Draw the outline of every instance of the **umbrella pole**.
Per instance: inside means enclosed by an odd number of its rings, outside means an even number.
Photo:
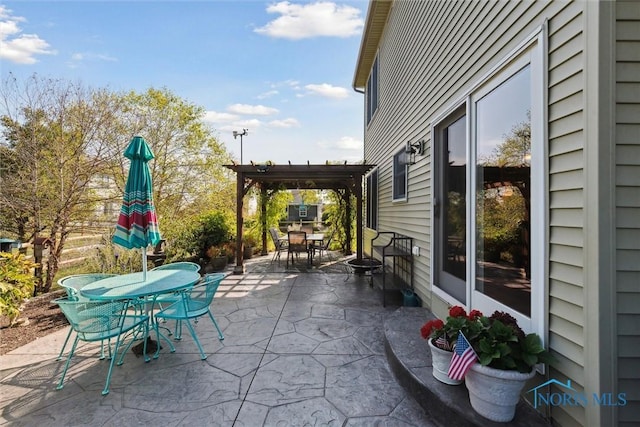
[[[146,281],[147,271],[147,262],[146,251],[146,247],[142,247],[144,248],[141,248],[142,257],[143,277],[143,281]]]

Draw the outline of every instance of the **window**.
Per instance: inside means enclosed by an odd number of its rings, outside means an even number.
[[[376,230],[378,227],[378,170],[376,169],[366,176],[366,182],[366,227]]]
[[[406,155],[404,147],[393,156],[393,201],[406,200],[407,196],[407,172]]]
[[[545,257],[544,240],[546,200],[544,191],[545,173],[543,127],[543,77],[541,32],[505,61],[503,67],[471,89],[463,102],[441,119],[437,120],[433,128],[434,167],[433,172],[434,194],[434,290],[452,302],[459,302],[488,313],[498,310],[509,312],[527,332],[539,332],[543,329],[544,261]]]
[[[366,90],[366,109],[367,125],[370,122],[374,114],[377,109],[378,103],[378,59],[376,55],[367,83]]]
[[[467,142],[466,138],[467,124],[466,111],[464,107],[456,111],[436,126],[435,133],[434,156],[438,173],[434,177],[435,190],[434,217],[435,224],[434,231],[434,240],[436,244],[436,253],[441,254],[434,260],[438,263],[435,270],[436,284],[458,301],[466,303],[466,287],[467,259],[466,255],[467,227],[467,190],[466,179],[468,171],[467,164]]]

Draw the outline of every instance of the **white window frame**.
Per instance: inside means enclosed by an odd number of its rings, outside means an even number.
[[[396,152],[392,158],[392,202],[402,202],[408,200],[408,166],[406,162],[406,154],[404,145],[400,150]],[[404,194],[397,194],[397,188],[395,183],[396,179],[396,175],[400,173],[404,175]]]
[[[379,67],[378,54],[376,54],[366,85],[366,124],[369,125],[373,119],[378,108],[379,102]]]
[[[546,92],[547,82],[547,32],[546,23],[533,32],[467,91],[434,119],[431,126],[431,135],[435,135],[436,127],[462,105],[466,104],[467,128],[467,164],[469,169],[467,175],[467,233],[466,250],[469,265],[467,269],[467,309],[476,308],[482,310],[484,305],[477,305],[478,295],[474,296],[476,270],[475,266],[476,228],[475,219],[476,158],[474,134],[475,113],[472,101],[482,93],[489,92],[513,75],[518,64],[524,56],[528,56],[531,69],[531,104],[531,131],[532,135],[531,150],[531,200],[537,202],[531,204],[531,269],[532,275],[531,318],[527,318],[495,300],[492,300],[492,308],[488,314],[497,309],[514,314],[525,331],[538,333],[547,342],[547,323],[545,314],[548,310],[548,249],[545,243],[549,241],[548,223],[548,161],[547,96]],[[431,291],[443,300],[451,304],[465,305],[434,284]],[[431,264],[431,277],[435,277],[436,262]],[[432,231],[436,225],[432,215],[431,222]],[[431,178],[433,183],[435,171],[431,168]],[[432,240],[431,247],[432,253],[436,249]]]

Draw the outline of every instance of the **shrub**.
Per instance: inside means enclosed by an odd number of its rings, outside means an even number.
[[[142,257],[140,249],[134,249],[128,250],[116,245],[112,241],[112,234],[107,234],[103,238],[95,256],[89,259],[87,272],[97,272],[113,274],[124,274],[133,272],[142,271]]]
[[[214,246],[218,247],[222,246],[230,240],[232,231],[231,221],[227,213],[219,211],[215,211],[203,215],[199,218],[196,224],[194,233],[194,251],[201,257],[205,258],[208,250]]]
[[[22,301],[32,295],[36,282],[36,278],[31,270],[38,265],[26,259],[19,253],[14,254],[5,252],[0,252],[0,315],[8,316],[10,326],[17,319],[20,313],[19,309]]]

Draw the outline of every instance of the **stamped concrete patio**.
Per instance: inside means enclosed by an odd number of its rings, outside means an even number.
[[[55,359],[68,330],[62,330],[0,357],[0,424],[13,426],[140,425],[299,426],[308,425],[363,426],[377,425],[400,426],[434,426],[418,403],[397,382],[385,358],[383,320],[398,307],[382,308],[380,291],[370,288],[365,277],[348,275],[343,264],[335,258],[329,258],[321,268],[306,269],[301,263],[286,270],[284,261],[271,264],[268,256],[246,261],[247,274],[229,276],[222,282],[212,307],[226,340],[219,342],[209,319],[203,317],[195,326],[208,358],[202,361],[190,336],[185,333],[182,341],[176,343],[176,353],[162,351],[159,359],[147,363],[130,352],[122,366],[114,368],[110,395],[101,394],[108,363],[97,359],[98,349],[96,345],[83,345],[72,362],[63,391],[54,389],[64,363]]]

